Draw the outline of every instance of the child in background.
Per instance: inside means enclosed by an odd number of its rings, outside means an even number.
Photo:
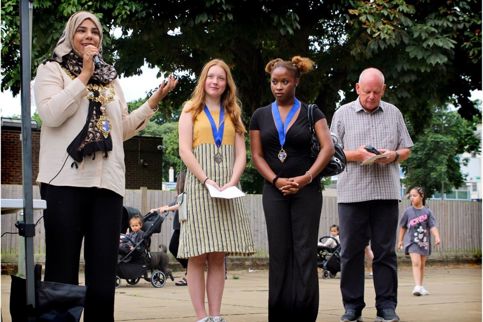
[[[340,243],[339,236],[339,226],[335,224],[334,223],[331,227],[330,225],[330,236],[333,238],[328,238],[322,243],[321,244],[320,241],[318,246],[330,248],[332,249],[337,247]],[[337,242],[334,240],[335,238],[337,241]]]
[[[425,195],[422,187],[415,187],[410,190],[409,197],[412,205],[406,209],[400,221],[400,227],[398,249],[405,249],[405,255],[409,254],[411,259],[412,265],[413,276],[415,284],[412,294],[416,296],[427,295],[431,294],[423,287],[424,270],[427,258],[431,253],[431,234],[435,237],[435,245],[441,244],[439,232],[436,226],[436,221],[430,209],[425,206]]]
[[[144,233],[141,229],[143,225],[143,218],[138,215],[134,215],[129,221],[129,225],[131,230],[128,234],[121,234],[119,249],[119,253],[122,255],[125,255],[135,248],[135,247],[142,239]]]
[[[188,259],[182,258],[178,258],[178,252],[180,232],[179,205],[177,202],[177,197],[175,197],[174,200],[167,205],[157,208],[151,209],[151,212],[158,211],[159,213],[168,212],[174,212],[173,227],[173,233],[170,241],[169,248],[170,251],[176,259],[182,266],[185,271],[184,277],[180,280],[175,283],[176,286],[187,286],[186,274],[188,262]],[[177,196],[184,192],[184,188],[186,175],[185,171],[181,171],[177,177],[176,186],[176,190]]]

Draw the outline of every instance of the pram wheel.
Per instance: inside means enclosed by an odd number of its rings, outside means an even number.
[[[141,277],[136,277],[138,278],[130,279],[126,279],[127,283],[130,285],[135,285],[139,282],[140,278]]]
[[[154,270],[151,277],[151,282],[152,286],[157,287],[155,288],[160,288],[164,286],[166,282],[166,278],[165,274],[161,271],[157,270]]]
[[[121,278],[118,276],[116,276],[115,282],[115,286],[116,288],[120,286],[121,282]]]
[[[334,277],[330,271],[328,271],[324,270],[323,273],[323,277],[324,279],[328,279],[329,277],[329,279]]]

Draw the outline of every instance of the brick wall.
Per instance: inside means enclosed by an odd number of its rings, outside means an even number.
[[[157,148],[162,145],[162,138],[154,137],[146,137],[136,136],[125,142],[124,141],[126,172],[126,189],[137,189],[141,187],[146,187],[149,189],[162,189],[162,151]],[[20,125],[12,126],[2,126],[1,137],[1,184],[22,184],[22,155],[21,132]],[[32,151],[33,185],[38,174],[38,160],[40,136],[40,130],[32,127]]]
[[[2,127],[1,138],[1,180],[2,184],[22,184],[22,150],[21,133],[20,128],[10,127]],[[32,162],[33,166],[32,173],[32,184],[34,184],[38,173],[38,159],[39,149],[40,131],[37,129],[32,129]]]

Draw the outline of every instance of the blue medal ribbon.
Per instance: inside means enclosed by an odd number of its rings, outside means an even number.
[[[223,106],[220,105],[219,126],[217,130],[216,125],[212,116],[207,106],[205,104],[204,110],[205,114],[206,114],[211,125],[213,135],[215,143],[218,148],[221,146],[223,138],[224,130],[224,110]]]
[[[275,100],[271,105],[278,133],[280,145],[281,145],[282,151],[286,138],[286,133],[288,129],[288,125],[289,125],[296,112],[297,112],[301,105],[299,100],[295,98],[294,103],[289,112],[286,118],[285,123],[282,122],[277,102]]]

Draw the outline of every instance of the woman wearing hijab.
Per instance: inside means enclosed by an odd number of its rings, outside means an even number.
[[[102,27],[97,17],[91,13],[82,11],[74,14],[69,18],[64,31],[55,48],[52,57],[38,67],[34,88],[37,109],[42,122],[39,158],[39,172],[37,180],[40,184],[41,197],[47,201],[47,208],[44,213],[46,251],[45,270],[45,280],[78,285],[80,250],[84,241],[85,281],[87,288],[85,302],[84,321],[114,321],[114,306],[115,274],[125,182],[125,173],[123,141],[129,139],[146,126],[150,117],[154,115],[159,103],[176,85],[177,81],[170,76],[141,107],[128,114],[128,108],[114,68],[102,60]]]

